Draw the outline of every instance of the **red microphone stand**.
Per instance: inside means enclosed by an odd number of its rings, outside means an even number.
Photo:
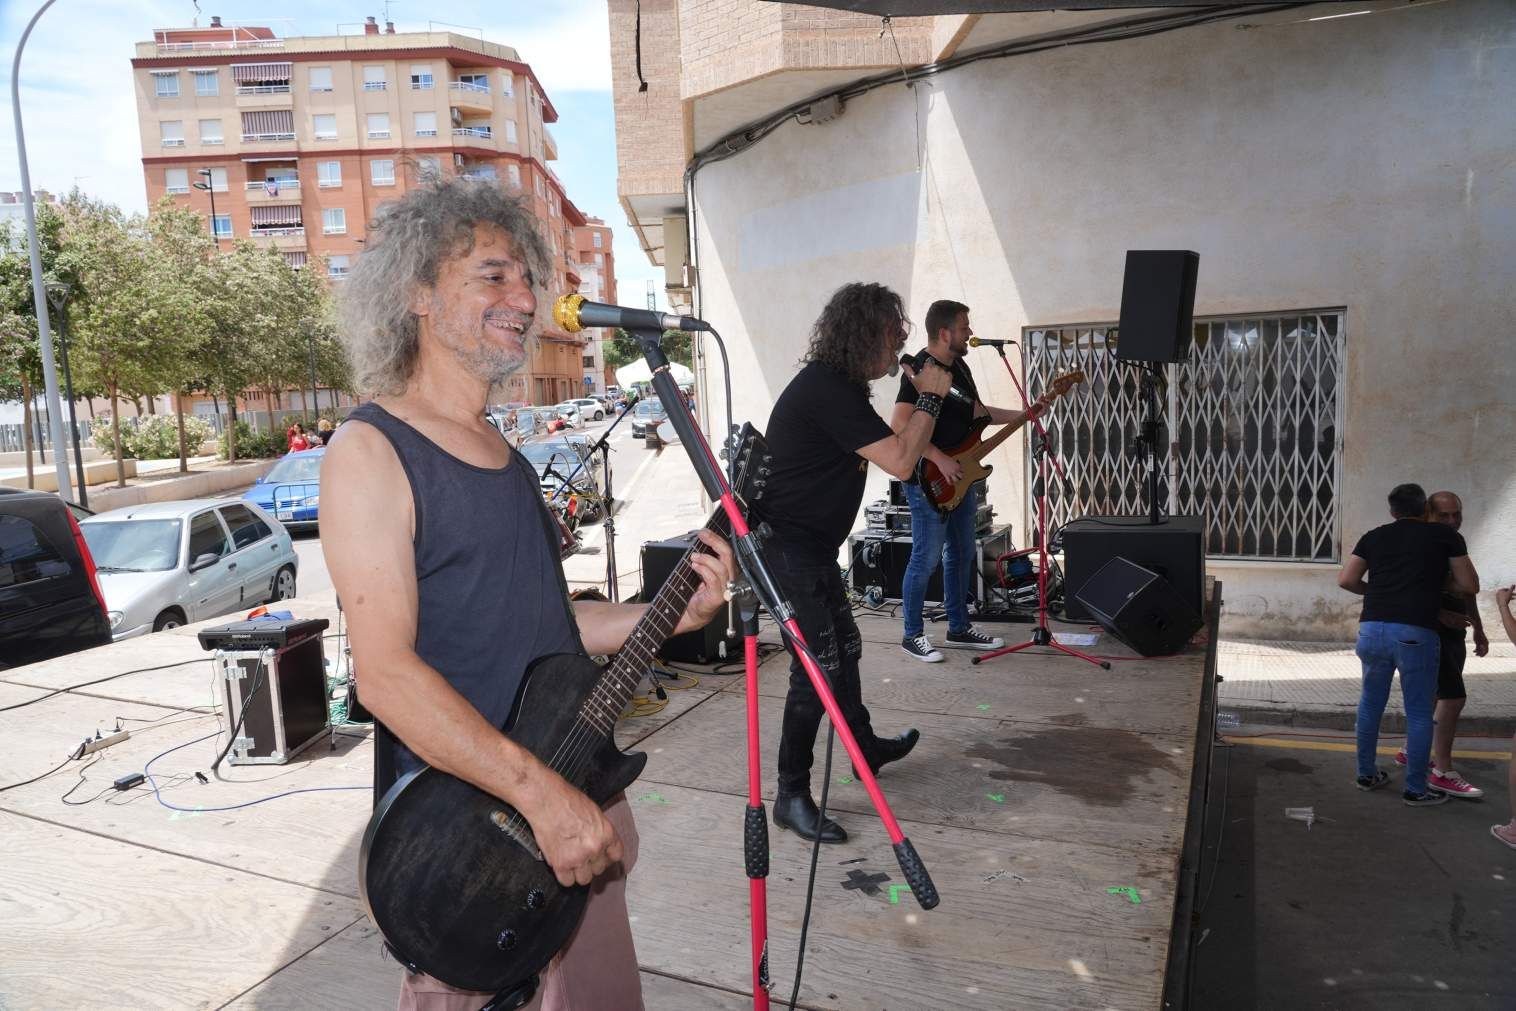
[[[1035,497],[1038,523],[1038,621],[1027,641],[973,657],[970,662],[976,666],[987,660],[1037,647],[1043,646],[1109,670],[1111,666],[1110,662],[1098,659],[1059,642],[1048,625],[1048,589],[1047,584],[1049,561],[1046,515],[1047,464],[1051,455],[1046,431],[1039,418],[1034,415],[1031,420],[1039,439],[1033,451],[1038,461],[1038,477],[1044,491]],[[994,344],[995,349],[1004,364],[1014,386],[1022,401],[1024,410],[1031,411],[1031,405],[1025,389],[1008,360],[1002,344]],[[1061,478],[1067,483],[1068,477],[1055,458],[1053,464]]]
[[[883,824],[912,895],[923,909],[934,909],[941,899],[925,866],[908,837],[904,835],[832,693],[829,684],[806,643],[794,615],[765,562],[759,539],[747,524],[728,481],[669,372],[669,362],[659,344],[660,330],[631,329],[652,372],[652,385],[709,495],[720,503],[730,521],[737,560],[747,585],[733,592],[743,626],[746,673],[748,741],[748,799],[744,821],[744,865],[750,881],[751,948],[754,1009],[765,1011],[769,1008],[766,907],[766,881],[769,851],[766,813],[761,794],[759,754],[757,603],[769,611],[789,639],[854,767],[856,778],[862,783]]]

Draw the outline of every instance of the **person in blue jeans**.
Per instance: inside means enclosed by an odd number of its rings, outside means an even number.
[[[944,516],[912,475],[904,487],[911,514],[912,551],[902,582],[903,631],[902,650],[923,662],[941,662],[944,658],[925,634],[923,612],[926,587],[940,560],[943,567],[943,601],[949,624],[944,646],[982,651],[1001,648],[1002,639],[979,632],[970,622],[967,605],[975,560],[975,519],[983,488],[982,482],[972,487],[956,508]],[[951,482],[960,479],[963,469],[948,453],[963,444],[978,426],[1007,424],[1014,430],[1046,410],[1047,401],[1041,398],[1025,411],[983,405],[965,360],[972,332],[967,305],[948,299],[932,303],[924,319],[928,345],[913,358],[913,367],[920,371],[930,359],[951,373],[952,382],[923,455]],[[891,429],[901,433],[912,416],[918,391],[903,377],[891,419]]]
[[[1427,496],[1418,484],[1397,485],[1387,496],[1392,522],[1368,531],[1360,539],[1339,574],[1339,587],[1364,597],[1356,649],[1362,665],[1363,683],[1356,723],[1358,789],[1377,790],[1389,781],[1389,773],[1375,764],[1379,727],[1395,672],[1399,670],[1407,728],[1407,768],[1403,799],[1409,807],[1431,806],[1446,801],[1446,794],[1428,785],[1427,768],[1433,737],[1433,712],[1440,656],[1439,619],[1441,593],[1450,576],[1453,590],[1471,595],[1478,592],[1478,578],[1461,535],[1448,525],[1426,522]]]

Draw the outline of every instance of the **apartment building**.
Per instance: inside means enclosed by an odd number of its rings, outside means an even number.
[[[277,248],[294,267],[319,264],[339,284],[361,252],[367,226],[380,206],[434,175],[453,174],[494,182],[529,199],[552,250],[554,271],[546,286],[551,294],[579,289],[574,229],[586,221],[548,164],[558,156],[551,130],[558,114],[532,70],[513,48],[447,32],[399,32],[368,17],[362,35],[280,37],[267,26],[226,26],[213,17],[209,27],[155,30],[153,40],[136,44],[133,65],[148,203],[168,194],[206,215],[219,242],[246,239]],[[499,396],[546,405],[580,394],[584,340],[547,323],[534,358]]]
[[[617,303],[617,295],[611,230],[600,217],[588,217],[585,222],[574,229],[574,256],[581,278],[578,292],[594,302]],[[583,360],[584,386],[587,393],[602,394],[614,381],[606,367],[603,343],[609,331],[598,329],[590,332],[594,335],[584,350]]]

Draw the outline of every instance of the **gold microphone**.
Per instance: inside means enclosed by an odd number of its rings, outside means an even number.
[[[999,348],[1008,345],[1016,345],[1017,341],[1009,339],[984,339],[977,336],[971,336],[968,341],[969,346],[974,347],[986,346]]]
[[[576,333],[587,327],[617,327],[629,330],[651,330],[709,331],[710,327],[699,319],[662,313],[652,310],[630,308],[589,301],[578,293],[568,293],[555,300],[552,313],[555,323],[566,332]]]

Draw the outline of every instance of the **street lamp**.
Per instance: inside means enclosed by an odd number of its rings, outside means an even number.
[[[68,349],[66,305],[71,294],[71,286],[63,282],[48,282],[45,287],[49,306],[56,312],[68,411],[78,482],[78,499],[81,506],[88,507],[86,483],[79,437],[74,394],[72,388]]]
[[[208,193],[210,198],[211,220],[211,231],[218,248],[220,239],[217,227],[214,200],[213,177],[211,170],[202,168],[197,171],[198,175],[205,178],[206,182],[196,182],[192,184],[194,188]]]

